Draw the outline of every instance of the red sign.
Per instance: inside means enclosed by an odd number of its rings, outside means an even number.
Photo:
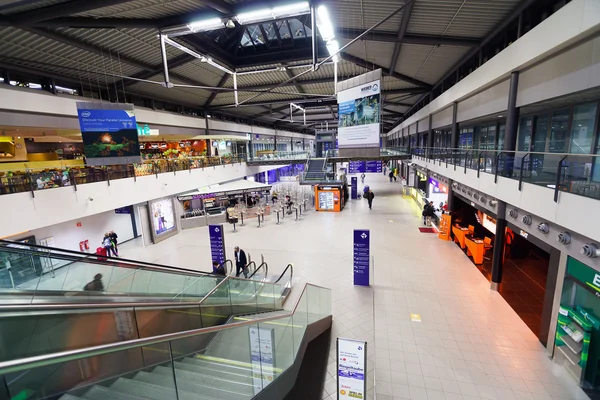
[[[76,225],[78,227],[82,227],[82,223],[81,222],[77,222]]]

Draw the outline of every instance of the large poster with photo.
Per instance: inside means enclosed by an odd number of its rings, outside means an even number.
[[[338,92],[338,108],[339,112],[338,129],[338,149],[349,148],[380,147],[381,91],[381,83],[379,79],[362,85]]]
[[[169,233],[177,231],[173,202],[173,198],[163,198],[151,201],[149,203],[150,218],[152,227],[152,232],[154,239],[161,238]]]

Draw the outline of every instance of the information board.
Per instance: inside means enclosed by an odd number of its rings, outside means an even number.
[[[357,199],[358,197],[358,178],[356,177],[351,177],[351,199]]]
[[[259,328],[255,326],[250,326],[249,331],[250,347],[254,393],[258,394],[269,384],[274,380],[274,371],[275,355],[273,351],[274,337],[274,332],[272,328]]]
[[[338,391],[337,399],[342,400],[362,400],[366,399],[366,381],[367,373],[366,366],[367,342],[349,339],[337,338],[337,381]]]
[[[364,173],[365,171],[365,162],[363,161],[350,161],[349,164],[349,173],[351,174],[360,173]]]
[[[225,261],[225,251],[224,234],[223,225],[209,225],[209,231],[212,261],[216,261],[220,264],[223,264]]]
[[[382,161],[366,161],[365,164],[365,172],[370,173],[381,173],[383,170],[382,164],[383,165]]]
[[[354,285],[369,286],[369,275],[370,253],[370,230],[354,230],[353,272],[354,278]]]

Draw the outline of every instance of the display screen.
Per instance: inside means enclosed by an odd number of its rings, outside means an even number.
[[[334,208],[334,193],[332,192],[319,192],[319,208],[323,210],[333,210]]]
[[[339,111],[338,128],[338,146],[340,149],[345,148],[380,147],[380,90],[381,82],[379,80],[368,83],[345,90],[338,93],[338,107]]]
[[[164,198],[156,200],[150,202],[150,207],[151,219],[153,227],[153,231],[156,237],[162,235],[175,229],[175,217],[174,213],[173,202],[171,198]]]

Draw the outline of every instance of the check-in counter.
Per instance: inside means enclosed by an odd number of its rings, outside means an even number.
[[[465,249],[466,246],[465,241],[466,235],[469,234],[469,229],[464,227],[458,226],[452,226],[452,231],[454,235],[454,241],[459,244],[462,249]]]

